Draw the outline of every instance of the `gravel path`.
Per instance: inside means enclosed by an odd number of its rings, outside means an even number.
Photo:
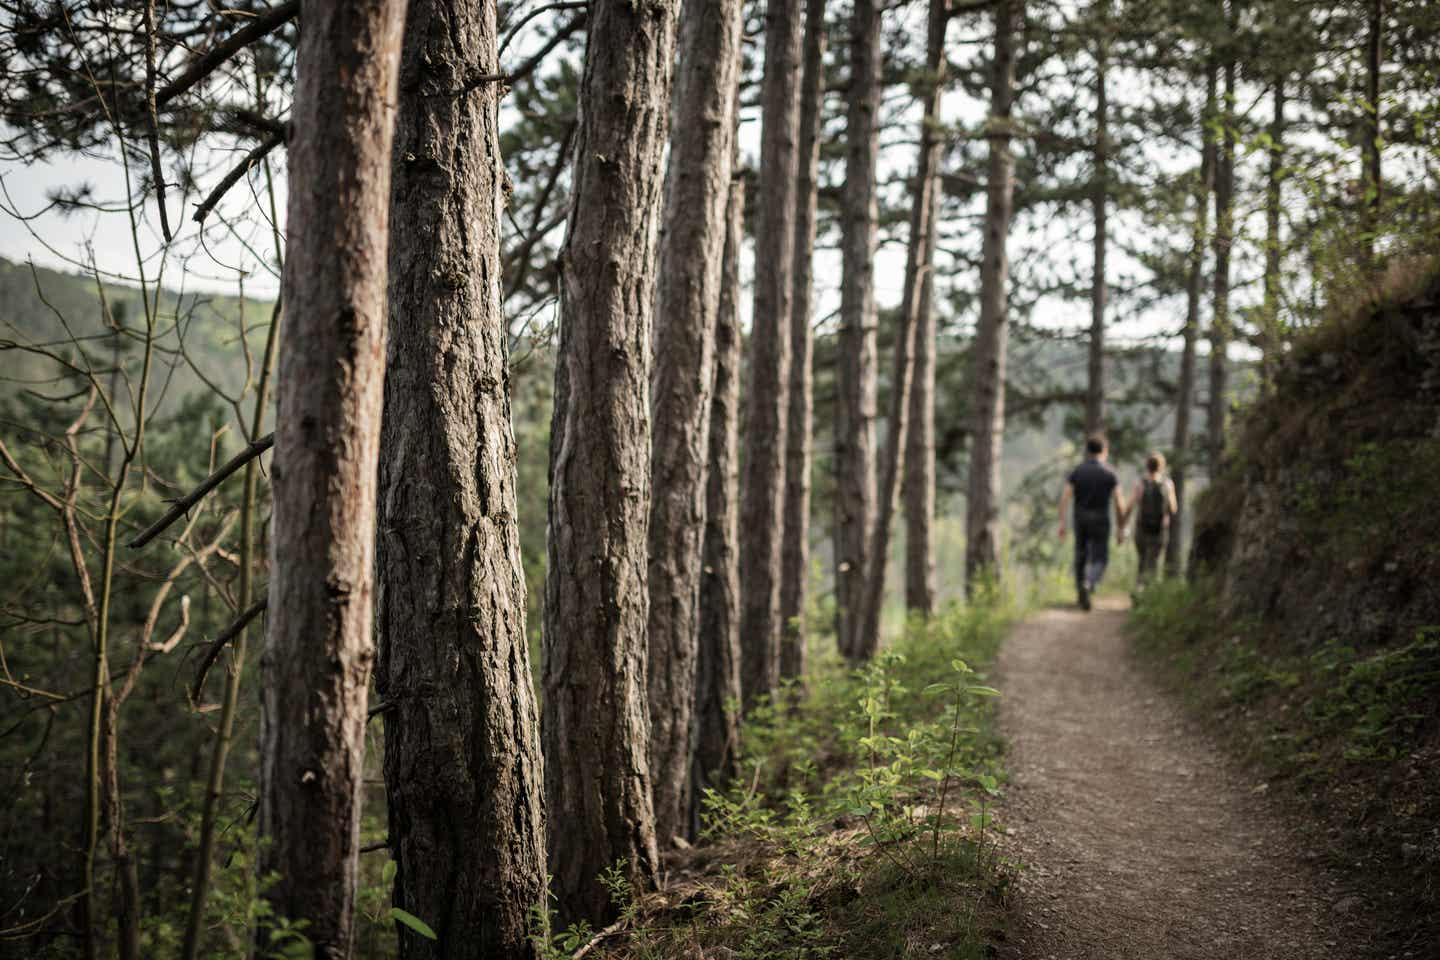
[[[1009,637],[999,659],[1002,729],[1010,744],[1013,781],[1005,811],[1014,851],[1025,865],[1020,887],[1023,927],[1015,945],[1025,960],[1174,960],[1181,958],[1285,960],[1350,957],[1339,925],[1348,906],[1323,877],[1296,854],[1303,848],[1296,836],[1266,810],[1261,796],[1182,720],[1179,706],[1170,702],[1132,661],[1123,632],[1124,601],[1108,601],[1089,614],[1052,608],[1031,618]]]

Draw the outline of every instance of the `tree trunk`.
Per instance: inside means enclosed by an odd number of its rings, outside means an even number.
[[[942,145],[938,129],[938,117],[945,71],[944,46],[948,13],[945,0],[930,0],[928,11],[926,74],[923,79],[921,127],[901,309],[897,320],[887,433],[881,457],[882,474],[879,489],[879,511],[867,553],[863,606],[864,616],[855,655],[866,660],[879,650],[880,626],[891,529],[898,502],[909,437],[916,333],[919,325],[919,311],[929,306],[923,292],[932,268],[937,181]]]
[[[1097,41],[1095,91],[1096,99],[1094,163],[1091,201],[1094,227],[1092,285],[1092,317],[1088,361],[1088,384],[1085,417],[1085,429],[1087,436],[1101,433],[1105,426],[1105,317],[1108,296],[1106,269],[1108,183],[1108,135],[1107,39],[1103,36]],[[1101,25],[1102,35],[1106,26],[1102,17]]]
[[[971,592],[983,576],[998,575],[1000,523],[1000,465],[1004,431],[1006,360],[1009,331],[1007,309],[1008,261],[1006,248],[1013,204],[1014,161],[1011,152],[1011,115],[1015,77],[1014,51],[1017,29],[1023,23],[1024,5],[1020,0],[999,0],[996,6],[996,33],[988,136],[987,207],[981,271],[980,315],[974,348],[975,424],[971,446],[967,508],[966,589]]]
[[[784,528],[784,495],[788,405],[786,393],[791,373],[790,321],[792,307],[796,195],[799,69],[803,12],[799,2],[774,0],[767,4],[758,208],[761,217],[756,232],[754,297],[746,394],[740,528],[746,533],[740,554],[742,671],[745,704],[774,692],[779,680],[781,544]]]
[[[819,143],[823,124],[824,60],[827,37],[825,26],[825,0],[807,0],[801,95],[791,331],[792,359],[788,399],[784,518],[780,612],[783,632],[780,659],[781,677],[801,681],[805,671],[806,640],[803,621],[809,566],[809,523],[813,420],[813,347],[811,325],[814,250],[817,228]]]
[[[1380,136],[1381,132],[1381,69],[1383,61],[1385,0],[1371,0],[1366,47],[1366,72],[1365,139],[1362,145],[1365,193],[1364,240],[1367,259],[1372,270],[1376,267],[1375,241],[1380,228],[1380,217],[1383,195]]]
[[[873,274],[877,235],[877,198],[876,187],[882,51],[881,6],[874,0],[854,0],[850,34],[850,76],[847,92],[847,157],[841,221],[843,266],[838,350],[835,428],[835,468],[837,637],[841,652],[851,658],[862,656],[866,562],[877,497],[873,435],[876,410],[877,346]]]
[[[1273,382],[1275,367],[1280,355],[1281,339],[1279,325],[1281,282],[1281,214],[1284,153],[1283,142],[1285,127],[1285,82],[1283,77],[1276,77],[1272,91],[1272,119],[1269,131],[1269,166],[1265,197],[1266,235],[1261,337],[1263,385],[1268,389]]]
[[[378,691],[385,705],[385,761],[390,847],[398,867],[392,900],[436,929],[437,942],[399,926],[401,957],[535,957],[529,935],[530,909],[543,902],[545,875],[541,756],[525,620],[525,588],[516,514],[516,449],[511,426],[506,324],[500,308],[500,206],[505,180],[499,152],[498,89],[490,83],[453,97],[472,73],[497,70],[494,0],[410,0],[392,173],[389,307],[390,328],[380,475],[378,566]]]
[[[1231,325],[1229,305],[1231,273],[1230,265],[1233,236],[1233,203],[1236,141],[1233,104],[1236,75],[1236,64],[1233,56],[1224,64],[1223,125],[1223,141],[1217,161],[1215,194],[1216,212],[1216,231],[1213,239],[1215,263],[1213,283],[1213,316],[1210,334],[1209,391],[1207,414],[1208,467],[1211,478],[1218,476],[1225,449],[1228,407],[1228,348],[1231,337]]]
[[[933,529],[936,495],[935,451],[935,399],[936,319],[933,307],[934,262],[922,273],[914,342],[913,383],[904,463],[903,496],[906,525],[906,606],[908,611],[928,617],[934,614],[936,599]],[[938,231],[939,190],[932,197],[936,206],[928,218],[927,250],[933,259]]]
[[[705,518],[710,391],[714,375],[714,333],[719,303],[734,147],[741,18],[741,0],[685,0],[680,17],[678,67],[660,253],[651,395],[652,436],[649,535],[648,693],[651,716],[650,762],[657,836],[662,842],[689,831],[689,784],[698,646],[698,605]]]
[[[1195,209],[1187,279],[1187,304],[1180,372],[1178,378],[1171,475],[1179,510],[1173,518],[1166,548],[1166,568],[1168,576],[1179,576],[1182,563],[1182,528],[1186,507],[1186,478],[1191,461],[1191,422],[1194,400],[1205,252],[1209,232],[1208,219],[1210,196],[1213,184],[1216,148],[1211,122],[1216,110],[1217,69],[1213,58],[1208,66],[1205,107],[1201,122],[1202,152],[1198,182],[1194,191]]]
[[[372,617],[376,485],[385,356],[385,296],[391,147],[404,0],[358,0],[347,4],[305,3],[298,49],[289,157],[288,241],[281,294],[287,306],[278,371],[268,636],[262,662],[261,874],[279,878],[265,893],[277,917],[304,922],[318,958],[344,958],[351,955],[368,687],[373,658]]]
[[[738,567],[739,516],[738,501],[739,398],[741,349],[739,260],[743,237],[744,181],[738,178],[730,184],[721,294],[715,332],[715,364],[709,428],[705,527],[700,601],[699,648],[696,693],[696,745],[692,770],[692,821],[698,818],[700,798],[707,787],[719,786],[735,775],[739,733],[738,714],[731,708],[741,697],[741,661],[739,631],[740,586]]]
[[[548,558],[544,620],[543,721],[549,859],[561,922],[607,920],[615,910],[597,876],[619,860],[636,891],[655,885],[659,872],[648,761],[647,650],[647,546],[650,426],[647,393],[656,247],[678,5],[672,0],[639,5],[609,0],[591,3],[566,241],[562,249],[560,329],[551,438]]]

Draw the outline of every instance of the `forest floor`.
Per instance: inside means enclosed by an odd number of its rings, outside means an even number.
[[[1103,598],[1092,613],[1056,608],[1040,611],[1014,630],[1002,648],[997,669],[1001,732],[1010,744],[1011,785],[1005,806],[1009,853],[1024,863],[1019,886],[1019,927],[1010,943],[1025,960],[1178,960],[1182,958],[1263,957],[1269,960],[1353,956],[1347,945],[1361,942],[1359,902],[1314,863],[1301,826],[1291,820],[1183,717],[1181,706],[1160,690],[1133,657],[1124,631],[1126,601]]]

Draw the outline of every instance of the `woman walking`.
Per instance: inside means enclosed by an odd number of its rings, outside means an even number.
[[[1146,461],[1146,472],[1137,482],[1119,522],[1122,533],[1126,528],[1130,515],[1138,513],[1134,539],[1139,556],[1139,571],[1137,581],[1137,592],[1145,586],[1157,570],[1159,557],[1163,554],[1172,518],[1179,510],[1173,482],[1165,474],[1165,458],[1160,452],[1151,452]]]

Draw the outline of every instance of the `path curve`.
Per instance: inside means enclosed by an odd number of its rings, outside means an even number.
[[[1102,601],[1092,613],[1057,609],[1042,611],[1015,629],[1002,650],[997,671],[1002,692],[1000,724],[1010,746],[1011,785],[1005,811],[1014,853],[1022,860],[1020,955],[1027,960],[1182,960],[1189,958],[1303,960],[1351,956],[1336,925],[1335,888],[1299,858],[1297,840],[1212,746],[1186,725],[1180,711],[1132,661],[1123,632],[1123,601]]]

